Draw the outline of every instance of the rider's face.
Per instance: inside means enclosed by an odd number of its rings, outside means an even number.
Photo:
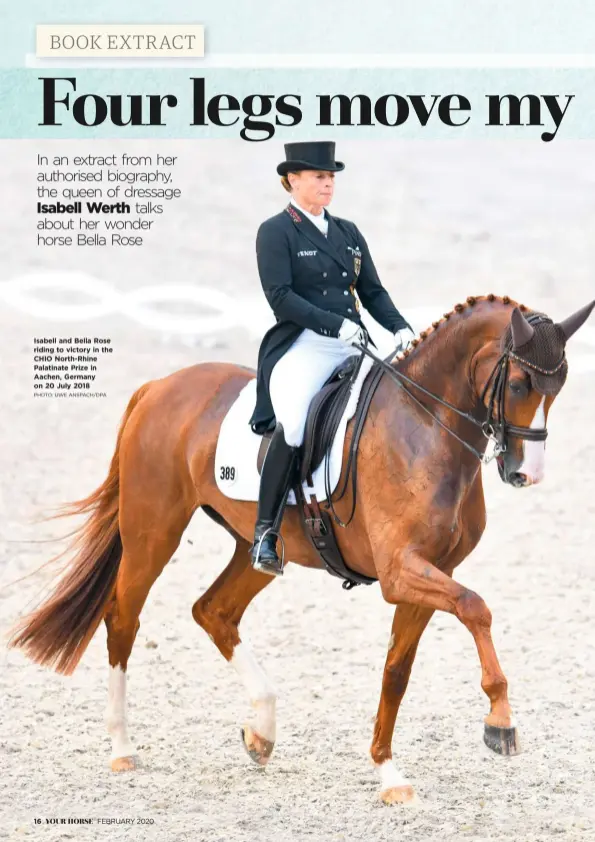
[[[296,173],[289,173],[288,177],[292,188],[292,193],[297,202],[306,209],[315,208],[321,209],[329,205],[333,197],[335,172],[311,170],[303,170]]]

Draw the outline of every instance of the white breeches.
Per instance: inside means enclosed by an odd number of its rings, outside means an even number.
[[[276,420],[283,425],[285,441],[289,445],[295,447],[302,445],[307,414],[311,401],[338,364],[350,356],[362,354],[359,350],[334,337],[322,336],[309,329],[304,329],[290,348],[274,366],[270,377],[269,392]]]

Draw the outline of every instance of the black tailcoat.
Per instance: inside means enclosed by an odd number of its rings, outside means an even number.
[[[365,307],[380,325],[393,332],[409,325],[396,308],[380,281],[365,240],[354,223],[328,214],[328,230],[327,237],[291,203],[282,212],[262,223],[257,234],[256,249],[259,274],[265,295],[278,322],[268,330],[261,343],[258,357],[256,406],[249,423],[255,433],[261,434],[274,424],[275,419],[269,393],[270,375],[275,364],[288,350],[305,327],[321,335],[336,337],[345,317],[363,326],[354,289]]]

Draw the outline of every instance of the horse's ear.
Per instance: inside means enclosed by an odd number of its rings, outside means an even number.
[[[589,316],[595,307],[595,300],[591,302],[591,303],[580,309],[558,325],[561,329],[567,341],[579,328],[580,328]]]
[[[513,346],[516,349],[525,344],[534,336],[534,329],[525,318],[518,307],[515,307],[511,316],[511,326]]]

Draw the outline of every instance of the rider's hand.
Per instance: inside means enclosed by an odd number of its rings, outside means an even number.
[[[405,327],[397,331],[396,331],[394,335],[396,343],[396,352],[402,352],[411,347],[411,343],[415,336],[412,330],[408,327]]]
[[[357,343],[361,345],[365,345],[367,336],[365,329],[356,323],[349,319],[344,319],[340,329],[339,330],[338,338],[349,345],[353,345]]]

